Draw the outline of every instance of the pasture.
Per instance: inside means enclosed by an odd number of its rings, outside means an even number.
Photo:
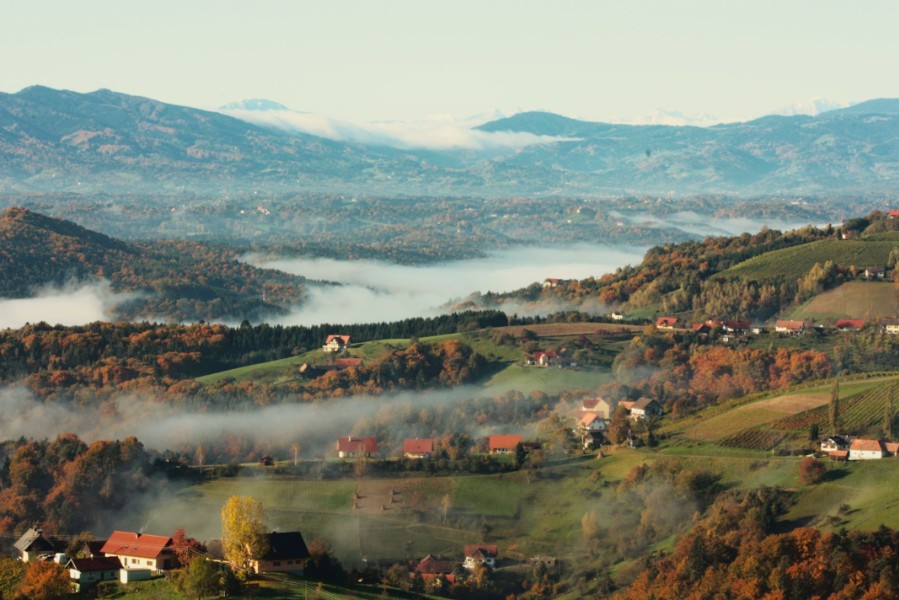
[[[857,281],[847,282],[831,290],[825,291],[790,312],[785,318],[800,320],[808,319],[822,321],[840,318],[852,318],[873,319],[897,315],[897,285],[891,282],[875,282]]]

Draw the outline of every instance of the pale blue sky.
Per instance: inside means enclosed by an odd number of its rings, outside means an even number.
[[[33,83],[87,92],[102,87],[186,105],[211,109],[240,98],[265,97],[293,108],[351,120],[414,119],[436,114],[463,116],[494,110],[542,109],[593,120],[638,116],[659,108],[738,119],[756,116],[786,105],[819,97],[840,101],[899,96],[896,62],[899,57],[899,3],[894,0],[734,1],[465,0],[324,1],[134,0],[4,0],[0,5],[0,91],[14,92]]]

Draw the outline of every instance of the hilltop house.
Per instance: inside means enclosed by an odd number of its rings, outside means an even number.
[[[850,443],[849,450],[849,460],[861,460],[882,459],[884,456],[884,448],[882,442],[878,440],[857,438]]]
[[[114,531],[101,549],[104,556],[118,558],[123,568],[127,570],[147,570],[156,573],[177,567],[177,562],[171,537],[120,531]]]
[[[465,556],[463,567],[468,570],[472,570],[479,564],[490,568],[494,568],[499,548],[495,545],[481,545],[473,544],[471,545],[466,545],[464,550]]]
[[[504,435],[500,434],[489,435],[488,448],[490,454],[507,454],[514,451],[518,444],[522,443],[522,436],[515,434]]]
[[[656,320],[655,325],[658,329],[672,329],[676,326],[679,321],[678,317],[668,316],[663,316],[665,317],[660,317]]]
[[[283,572],[302,575],[306,561],[311,557],[301,533],[297,531],[291,532],[272,532],[267,535],[267,551],[263,556],[251,559],[250,567],[254,573],[277,572]]]
[[[337,443],[338,458],[370,457],[377,452],[377,440],[373,437],[360,437],[349,436],[338,438]]]
[[[542,284],[543,288],[555,288],[568,282],[567,280],[558,278],[546,278]]]
[[[434,439],[405,438],[403,444],[403,457],[413,459],[422,459],[429,458],[434,452]]]
[[[630,415],[632,419],[642,419],[648,417],[654,417],[661,416],[663,412],[662,407],[656,400],[644,397],[633,403],[630,409]]]
[[[41,528],[37,527],[32,527],[27,530],[14,544],[15,549],[19,551],[19,558],[24,562],[29,562],[30,560],[51,558],[58,552],[65,550],[65,544],[51,538],[45,537]]]
[[[350,336],[344,335],[331,334],[327,337],[322,349],[327,352],[338,352],[348,347],[350,342]]]
[[[831,453],[831,452],[848,450],[849,442],[840,436],[833,435],[826,438],[821,442],[820,447],[821,452]]]

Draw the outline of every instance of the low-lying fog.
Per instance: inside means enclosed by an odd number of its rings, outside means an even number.
[[[616,248],[582,244],[561,248],[545,248],[529,247],[493,253],[482,258],[420,266],[409,266],[373,260],[349,261],[315,258],[297,258],[262,261],[257,257],[247,257],[254,264],[316,279],[340,282],[342,286],[312,287],[308,300],[279,322],[292,325],[312,325],[318,323],[350,323],[392,321],[413,317],[434,315],[446,311],[443,307],[448,301],[459,300],[475,292],[505,292],[519,289],[548,278],[578,279],[605,274],[625,265],[640,263],[645,252],[643,248]]]

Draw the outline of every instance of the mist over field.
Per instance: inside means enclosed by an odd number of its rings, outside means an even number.
[[[19,328],[28,323],[46,322],[52,325],[79,325],[96,321],[107,321],[112,319],[115,305],[135,297],[135,294],[118,294],[112,291],[110,283],[106,280],[77,284],[73,283],[60,287],[48,286],[37,290],[35,297],[19,299],[0,298],[0,328]]]
[[[548,278],[581,279],[592,276],[598,277],[625,265],[640,263],[646,249],[627,247],[618,248],[574,243],[570,246],[545,248],[529,247],[493,253],[483,258],[421,266],[409,266],[373,260],[346,261],[318,258],[297,258],[263,261],[257,257],[247,257],[254,264],[316,279],[327,280],[346,284],[338,287],[314,287],[309,289],[309,299],[278,322],[291,325],[310,325],[320,323],[354,323],[392,321],[413,317],[436,315],[446,311],[444,304],[464,297],[474,292],[505,292],[525,287]]]

